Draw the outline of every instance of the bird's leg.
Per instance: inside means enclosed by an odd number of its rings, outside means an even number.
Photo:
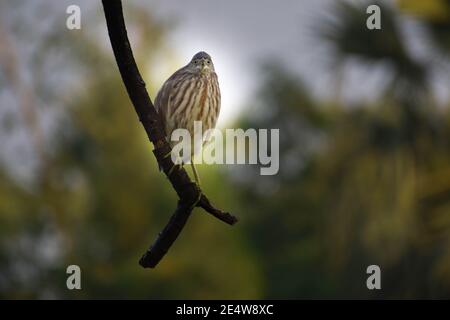
[[[176,167],[181,166],[178,164],[174,164],[170,169],[167,175],[170,176]]]
[[[178,154],[174,165],[170,168],[168,173],[167,176],[169,177],[177,166],[180,166],[180,164],[178,164],[179,155],[178,157]],[[167,153],[167,154],[163,156],[163,160],[164,159],[168,158],[171,154],[171,152]],[[181,165],[182,167],[182,164]]]
[[[194,178],[199,188],[200,188],[200,180],[193,160],[191,162],[192,169],[194,176]]]
[[[191,209],[192,211],[195,208],[200,201],[202,197],[202,194],[201,189],[198,195],[198,197],[194,203],[192,204]],[[200,189],[200,186],[199,187]]]
[[[192,169],[194,176],[194,178],[200,191],[196,200],[193,204],[191,208],[191,209],[195,208],[201,199],[202,195],[200,184],[200,179],[195,166],[193,157],[192,156],[191,163]]]
[[[172,151],[169,152],[163,156],[163,160],[164,159],[168,158],[171,154]]]

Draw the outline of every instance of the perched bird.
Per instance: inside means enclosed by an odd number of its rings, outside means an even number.
[[[191,137],[191,141],[194,141],[194,121],[202,121],[202,132],[214,128],[219,115],[221,98],[218,78],[210,55],[203,51],[195,54],[189,63],[177,71],[167,79],[159,91],[155,100],[155,107],[162,119],[164,126],[166,136],[170,143],[170,138],[173,131],[180,128],[187,129]],[[201,184],[193,161],[193,157],[196,150],[191,148],[190,160],[196,183]],[[201,145],[206,142],[203,136],[201,142],[196,141],[196,145]]]

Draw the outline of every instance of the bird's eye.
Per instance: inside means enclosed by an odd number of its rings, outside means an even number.
[[[198,64],[198,60],[196,60],[195,59],[194,64]]]
[[[207,64],[210,64],[210,62],[211,61],[207,60]]]

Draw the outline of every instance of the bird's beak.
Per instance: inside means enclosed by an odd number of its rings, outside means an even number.
[[[209,67],[204,59],[203,61],[202,59],[201,66],[201,72],[204,73],[209,69]]]

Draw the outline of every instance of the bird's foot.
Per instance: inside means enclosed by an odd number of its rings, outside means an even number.
[[[163,155],[163,159],[166,159],[167,158],[171,155],[172,151],[168,152],[167,154]]]
[[[175,168],[181,166],[178,164],[174,164],[170,169],[168,173],[167,172],[167,177],[171,177],[169,176],[174,172]]]
[[[200,189],[199,190],[198,197],[194,203],[192,204],[191,209],[192,211],[195,208],[200,201],[202,196],[202,193]]]

